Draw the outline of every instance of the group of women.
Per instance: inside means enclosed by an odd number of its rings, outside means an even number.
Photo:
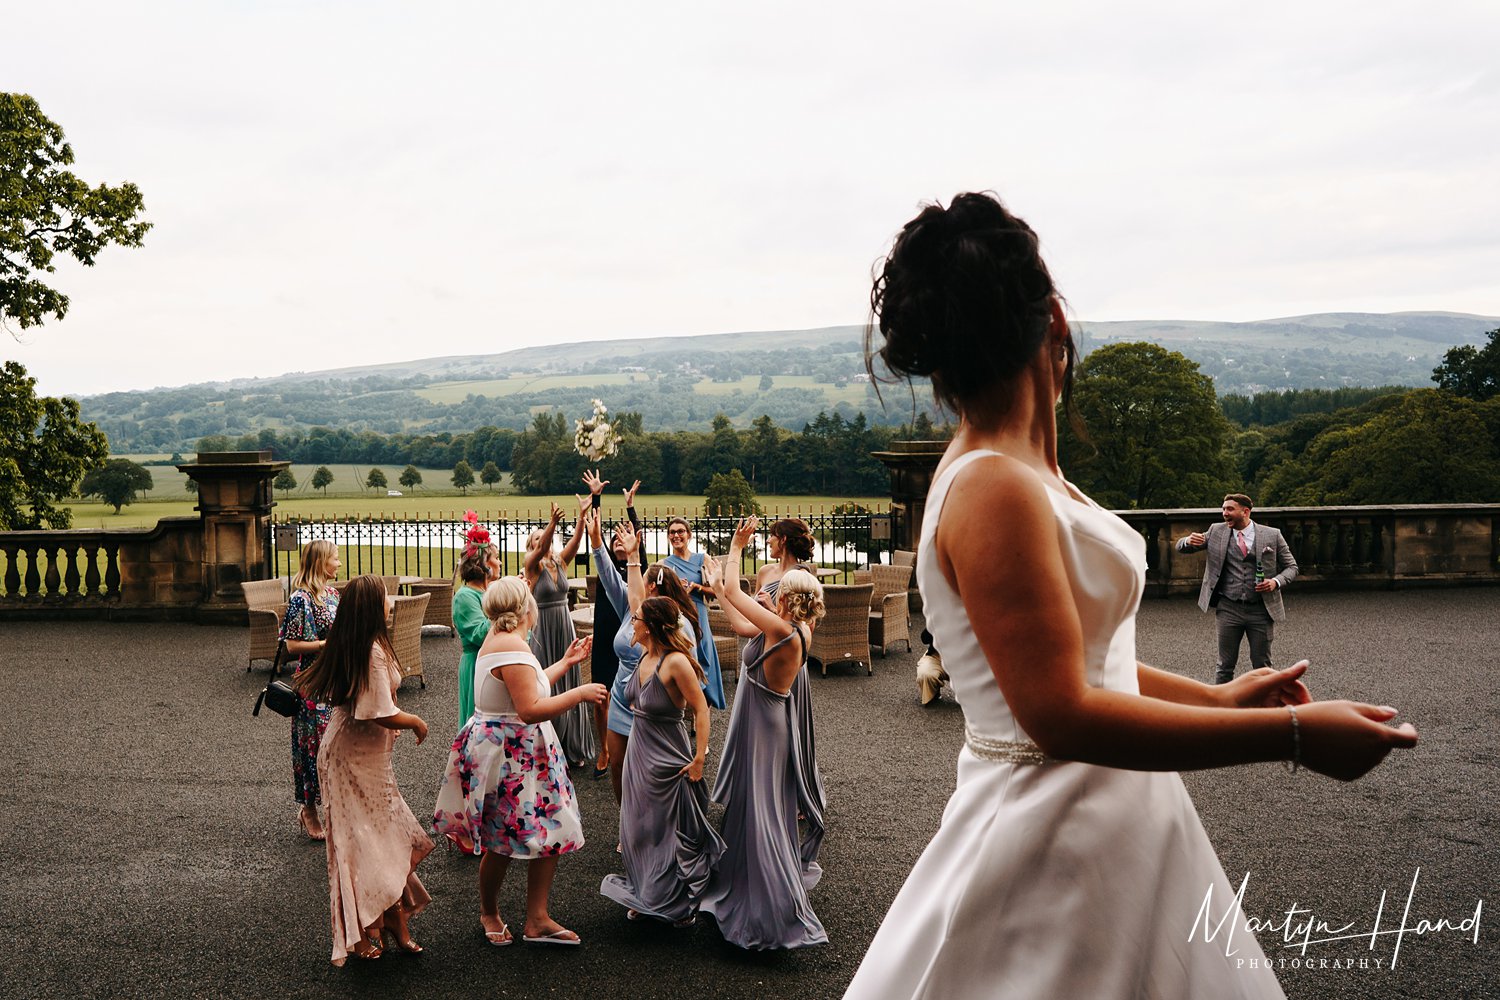
[[[759,522],[742,522],[723,563],[691,551],[691,525],[679,517],[668,523],[669,557],[647,566],[633,503],[638,484],[625,491],[628,515],[605,545],[598,508],[606,481],[589,472],[572,538],[556,547],[560,508],[530,537],[521,576],[503,577],[497,549],[476,522],[460,561],[452,615],[462,646],[459,670],[459,728],[434,808],[433,831],[479,857],[480,924],[489,944],[508,947],[516,938],[499,912],[499,891],[511,860],[528,861],[523,941],[577,946],[579,936],[553,919],[547,907],[558,859],[585,844],[572,773],[592,765],[595,778],[609,774],[620,810],[617,850],[624,873],[605,878],[600,891],[626,908],[626,917],[690,925],[700,911],[714,914],[724,938],[747,949],[792,948],[827,941],[806,894],[818,881],[824,802],[814,751],[806,664],[811,632],[823,610],[820,584],[800,563],[812,556],[812,535],[800,519],[777,521],[770,529],[772,561],[758,573],[754,598],[739,585],[738,565]],[[329,585],[338,570],[337,551],[325,542],[306,546],[285,626],[289,651],[299,656],[295,685],[306,699],[294,725],[293,749],[299,822],[310,837],[327,840],[334,960],[377,957],[389,948],[420,952],[407,923],[429,900],[414,870],[433,844],[396,789],[390,754],[396,730],[413,729],[420,745],[428,726],[394,704],[400,677],[385,629],[385,594],[377,577],[357,577],[340,594]],[[708,597],[717,601],[738,634],[749,638],[741,682],[711,795],[704,774],[712,725],[710,708],[725,708],[724,686],[708,621]],[[576,638],[567,608],[567,569],[586,535],[598,570],[595,641]],[[708,821],[709,798],[726,806],[719,830]],[[592,682],[579,682],[585,659],[591,659]]]

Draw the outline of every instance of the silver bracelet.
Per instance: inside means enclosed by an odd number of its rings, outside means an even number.
[[[1295,705],[1286,705],[1291,717],[1293,742],[1293,754],[1291,759],[1284,762],[1289,773],[1294,773],[1301,767],[1301,755],[1300,726]]]

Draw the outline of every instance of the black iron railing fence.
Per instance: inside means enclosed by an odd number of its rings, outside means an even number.
[[[340,549],[341,578],[365,574],[452,578],[464,548],[467,525],[459,512],[440,512],[419,517],[366,515],[343,518],[308,518],[295,515],[276,515],[269,523],[270,577],[295,575],[302,546],[316,539],[331,541]],[[847,583],[853,570],[875,562],[890,562],[889,512],[883,509],[871,510],[849,506],[853,509],[772,512],[761,517],[758,533],[742,557],[741,572],[750,573],[769,558],[768,526],[779,517],[795,515],[808,523],[815,542],[814,561],[820,568],[841,571],[830,580]],[[726,552],[739,518],[735,515],[711,515],[698,512],[681,513],[655,509],[638,511],[647,555],[652,561],[669,553],[667,526],[674,517],[685,517],[693,531],[690,549],[715,555]],[[530,533],[547,526],[546,512],[479,513],[479,524],[489,530],[507,573],[519,572]],[[590,572],[587,537],[583,538],[569,576],[585,576]],[[571,520],[559,524],[554,537],[558,546],[565,544],[576,528]],[[606,532],[613,521],[624,519],[624,511],[605,510]]]

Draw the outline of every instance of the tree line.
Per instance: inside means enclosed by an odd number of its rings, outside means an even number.
[[[1489,331],[1485,347],[1461,346],[1449,350],[1433,373],[1437,388],[1308,390],[1215,400],[1213,381],[1184,355],[1147,343],[1106,345],[1091,353],[1079,366],[1073,394],[1079,425],[1060,419],[1060,458],[1071,479],[1103,505],[1119,509],[1216,506],[1226,492],[1246,492],[1260,505],[1293,506],[1500,502],[1500,329]]]
[[[623,438],[618,454],[598,463],[606,475],[640,480],[648,492],[703,494],[713,476],[738,469],[758,494],[871,495],[888,490],[888,472],[870,453],[888,447],[890,440],[911,434],[911,429],[869,424],[862,412],[847,420],[838,412],[823,411],[796,433],[777,426],[768,414],[758,417],[747,430],[737,430],[725,415],[716,415],[708,432],[647,430],[640,412],[616,414],[615,423]],[[427,435],[358,433],[343,429],[315,428],[309,432],[264,430],[236,438],[220,435],[206,437],[198,443],[198,451],[268,450],[276,460],[315,465],[329,463],[404,466],[402,485],[410,487],[421,483],[420,469],[455,469],[459,478],[510,471],[514,488],[525,493],[552,494],[574,491],[585,460],[573,450],[573,424],[562,411],[535,414],[529,427],[518,433],[507,428],[481,427],[469,433]],[[924,414],[919,416],[918,430],[933,426]],[[365,485],[384,489],[384,481]]]

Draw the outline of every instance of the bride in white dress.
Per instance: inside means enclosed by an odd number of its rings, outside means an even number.
[[[1236,905],[1231,887],[1176,771],[1281,759],[1347,781],[1368,772],[1392,749],[1416,744],[1414,728],[1388,726],[1394,710],[1345,702],[1313,702],[1299,679],[1307,664],[1255,671],[1227,685],[1210,686],[1136,662],[1135,619],[1146,564],[1143,538],[1066,482],[1056,462],[1056,403],[1070,381],[1076,351],[1033,231],[990,196],[969,194],[924,210],[899,234],[872,296],[886,366],[899,376],[931,376],[935,394],[962,419],[929,492],[916,569],[924,607],[967,723],[956,787],[937,832],[901,890],[847,992],[849,998],[1255,998],[1284,996]],[[1211,911],[1199,913],[1212,887]]]

